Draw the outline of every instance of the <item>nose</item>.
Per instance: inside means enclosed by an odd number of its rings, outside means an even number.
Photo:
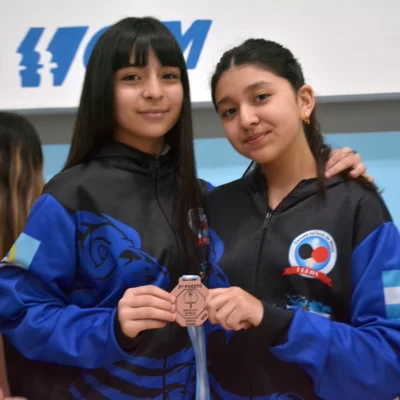
[[[241,105],[239,113],[241,127],[245,130],[249,130],[250,129],[259,123],[259,119],[253,107],[245,105]]]
[[[164,94],[163,92],[162,83],[156,76],[151,76],[147,81],[144,90],[143,94],[145,98],[154,100],[158,100],[162,98]]]

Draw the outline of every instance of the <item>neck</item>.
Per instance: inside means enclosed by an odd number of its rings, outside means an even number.
[[[165,141],[165,137],[163,136],[159,138],[145,138],[136,136],[128,132],[117,130],[114,135],[114,139],[119,142],[127,145],[144,153],[151,155],[160,155],[164,148]]]
[[[304,135],[299,135],[299,138],[281,155],[275,160],[269,163],[261,165],[263,173],[267,181],[268,193],[268,204],[270,208],[275,209],[282,201],[298,184],[301,180],[315,178],[317,177],[317,169],[316,162],[312,154]]]

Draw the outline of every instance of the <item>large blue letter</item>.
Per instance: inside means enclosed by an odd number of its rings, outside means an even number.
[[[213,21],[209,20],[196,20],[184,34],[182,34],[182,29],[180,21],[175,21],[163,22],[175,36],[182,50],[185,51],[187,47],[191,44],[191,46],[188,57],[186,61],[188,69],[192,69],[196,68],[197,64],[211,25]]]
[[[60,86],[62,85],[71,66],[81,42],[88,29],[87,25],[80,27],[68,27],[58,28],[47,49],[52,55],[52,62],[56,63],[57,67],[51,69],[54,79],[54,86]]]
[[[40,75],[37,71],[43,67],[43,65],[39,63],[40,55],[35,49],[42,35],[44,29],[42,26],[37,28],[30,28],[21,43],[17,50],[17,53],[21,54],[22,58],[19,64],[25,68],[20,71],[21,83],[21,87],[38,87],[40,84]]]
[[[85,51],[84,56],[84,60],[83,60],[85,68],[87,67],[90,57],[91,54],[96,43],[100,37],[109,27],[110,26],[106,26],[98,31],[91,39],[87,45]]]

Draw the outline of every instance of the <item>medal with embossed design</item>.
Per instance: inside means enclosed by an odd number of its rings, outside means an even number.
[[[202,325],[208,317],[205,307],[208,290],[206,286],[201,281],[200,277],[193,275],[188,275],[180,278],[178,284],[171,293],[176,299],[176,322],[183,327],[196,326]]]

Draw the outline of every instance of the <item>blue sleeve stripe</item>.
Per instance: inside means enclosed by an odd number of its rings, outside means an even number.
[[[382,279],[384,294],[385,309],[386,313],[386,317],[391,320],[400,320],[400,270],[391,270],[389,271],[382,271]]]
[[[382,274],[382,279],[384,288],[400,287],[400,270],[391,270],[389,271],[383,271]]]
[[[386,306],[386,313],[387,319],[392,320],[400,320],[400,304],[389,304],[387,305]]]

